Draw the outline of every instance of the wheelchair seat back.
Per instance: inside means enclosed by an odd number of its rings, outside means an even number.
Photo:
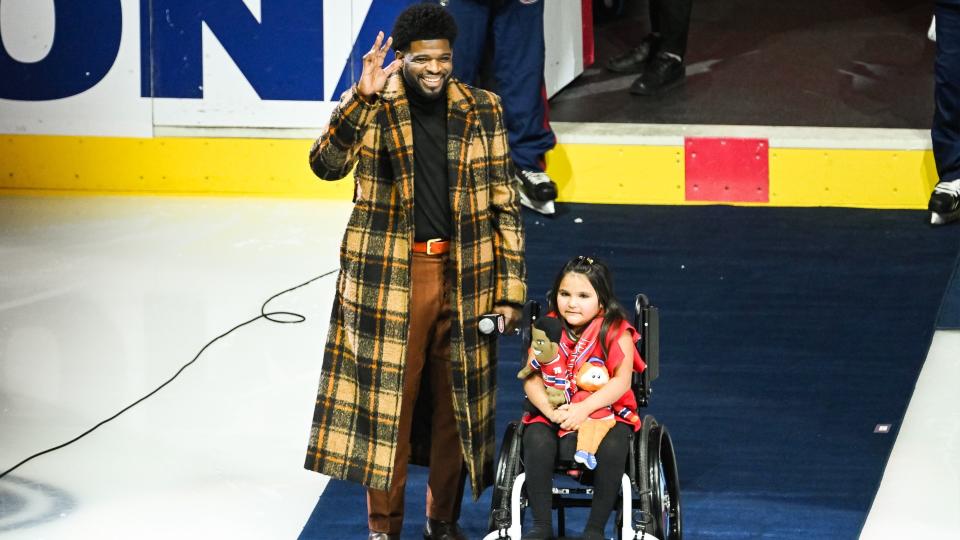
[[[652,383],[659,375],[659,312],[658,308],[650,304],[648,297],[642,293],[635,296],[635,311],[633,324],[641,336],[636,345],[638,350],[646,365],[646,369],[642,372],[633,374],[632,388],[639,408],[648,406],[649,398],[652,393]]]

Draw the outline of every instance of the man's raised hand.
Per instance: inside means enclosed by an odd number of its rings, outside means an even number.
[[[380,31],[372,47],[363,57],[362,73],[357,85],[357,92],[365,99],[369,99],[383,90],[389,76],[400,68],[403,60],[397,58],[384,68],[383,63],[392,43],[392,36],[383,43],[384,33]]]

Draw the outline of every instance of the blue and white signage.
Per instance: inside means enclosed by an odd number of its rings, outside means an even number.
[[[341,93],[359,76],[361,58],[380,29],[388,32],[397,13],[416,0],[2,0],[0,10],[0,133],[96,135],[150,137],[156,127],[320,128]]]

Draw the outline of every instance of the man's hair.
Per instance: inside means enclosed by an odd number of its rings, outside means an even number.
[[[392,33],[393,40],[392,45],[395,50],[406,51],[413,41],[437,39],[447,39],[451,47],[457,35],[457,27],[453,16],[445,9],[439,5],[432,3],[413,4],[400,13],[395,21]]]

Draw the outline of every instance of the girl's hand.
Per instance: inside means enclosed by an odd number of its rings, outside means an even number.
[[[363,56],[362,65],[362,73],[357,84],[357,90],[361,97],[368,100],[374,95],[383,90],[390,75],[401,67],[402,59],[395,59],[387,66],[383,68],[383,63],[392,43],[392,37],[388,38],[385,44],[381,45],[384,35],[381,30],[378,35],[371,49]]]
[[[579,429],[593,411],[589,410],[583,403],[562,404],[557,410],[565,414],[562,422],[558,422],[562,429],[575,431]]]
[[[551,409],[543,415],[554,424],[560,424],[566,417],[566,413],[562,412],[557,409]]]

